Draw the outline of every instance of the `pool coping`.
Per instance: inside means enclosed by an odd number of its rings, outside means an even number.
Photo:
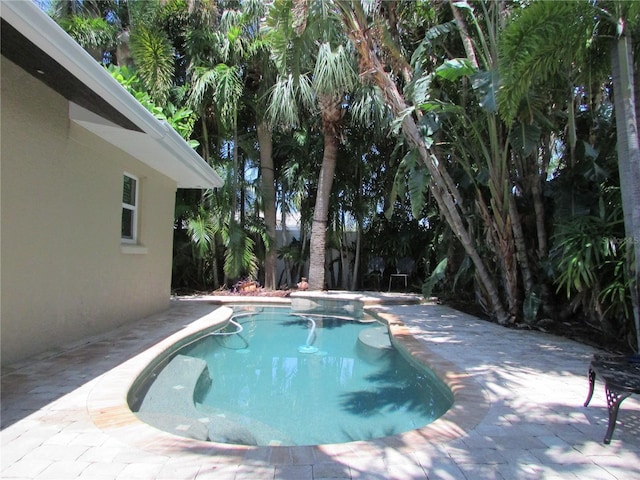
[[[423,342],[416,339],[399,317],[391,313],[379,312],[375,308],[380,302],[365,302],[367,311],[388,325],[393,344],[412,360],[431,369],[450,389],[454,398],[452,407],[442,416],[430,424],[417,429],[382,438],[343,443],[308,446],[251,446],[224,444],[181,437],[160,430],[140,420],[129,408],[128,395],[142,374],[149,370],[154,360],[200,336],[202,331],[214,329],[227,321],[233,312],[226,304],[238,303],[237,297],[200,299],[221,306],[212,312],[191,322],[182,329],[107,372],[98,379],[88,395],[87,410],[93,424],[113,438],[147,452],[172,457],[186,454],[209,455],[214,463],[242,463],[254,461],[269,465],[305,464],[344,455],[349,456],[375,455],[388,448],[406,452],[415,451],[436,444],[448,442],[466,435],[484,418],[490,407],[489,397],[482,386],[467,373],[460,372],[454,364],[429,349]],[[286,299],[253,297],[253,303],[286,305]],[[252,301],[245,297],[243,303]]]

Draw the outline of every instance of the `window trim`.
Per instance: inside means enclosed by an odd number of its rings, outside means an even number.
[[[140,181],[138,176],[129,173],[125,171],[123,175],[122,206],[122,210],[126,209],[132,211],[132,234],[131,238],[123,236],[121,231],[121,242],[127,244],[137,244],[138,240],[138,223],[139,201],[139,197]],[[127,177],[135,181],[134,198],[134,205],[124,202],[124,179]]]

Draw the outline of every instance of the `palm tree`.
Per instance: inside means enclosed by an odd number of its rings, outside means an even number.
[[[266,289],[275,289],[277,285],[277,245],[276,232],[277,220],[275,167],[273,156],[273,133],[268,122],[265,117],[267,108],[267,98],[269,90],[275,82],[275,67],[271,59],[270,46],[267,41],[262,26],[262,21],[267,11],[267,7],[263,1],[254,1],[249,4],[249,8],[245,8],[247,33],[252,39],[247,52],[247,72],[245,77],[244,88],[246,103],[252,110],[255,120],[260,160],[260,181],[259,188],[264,216],[264,220],[268,242],[265,246],[264,272],[265,276],[264,285]]]
[[[304,109],[319,112],[324,141],[323,154],[319,175],[310,239],[309,283],[312,290],[325,289],[325,264],[326,236],[330,199],[340,140],[341,125],[347,101],[346,95],[352,92],[356,84],[357,78],[351,53],[341,42],[337,26],[327,14],[325,2],[295,2],[284,0],[275,2],[268,19],[271,41],[280,75],[279,80],[272,90],[268,112],[272,122],[286,128],[296,127]]]
[[[256,0],[235,3],[221,4],[221,9],[215,16],[208,11],[200,11],[195,23],[199,27],[190,31],[186,39],[187,49],[190,59],[191,88],[189,102],[201,115],[203,154],[210,162],[214,161],[211,151],[209,125],[217,127],[218,152],[222,150],[224,144],[230,151],[227,178],[233,193],[231,209],[234,215],[229,225],[225,266],[241,265],[248,267],[251,277],[257,273],[255,256],[250,264],[247,259],[256,253],[249,234],[250,225],[245,217],[243,166],[245,155],[253,155],[253,145],[243,150],[243,145],[251,143],[239,136],[240,125],[239,118],[242,109],[248,107],[253,110],[255,125],[248,125],[244,132],[256,132],[260,150],[260,160],[262,175],[261,189],[267,235],[259,235],[265,246],[265,277],[268,288],[275,288],[276,255],[275,242],[276,210],[271,147],[271,133],[261,118],[261,102],[268,72],[262,63],[269,57],[261,36],[259,21],[266,12],[265,4]],[[240,268],[233,268],[233,272],[240,272]],[[231,270],[226,271],[231,277]]]

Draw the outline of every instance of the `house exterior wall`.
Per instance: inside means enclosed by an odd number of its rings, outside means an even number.
[[[0,160],[1,196],[0,265],[0,317],[1,361],[3,365],[92,336],[168,307],[170,292],[173,220],[176,183],[69,120],[69,105],[65,99],[2,56],[1,73],[1,145]],[[120,240],[123,178],[125,172],[140,178],[138,233],[140,246],[124,247]]]

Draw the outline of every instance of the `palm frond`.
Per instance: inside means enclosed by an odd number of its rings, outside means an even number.
[[[201,108],[203,105],[205,98],[212,94],[211,92],[215,89],[217,77],[215,70],[202,67],[197,67],[192,72],[192,86],[189,95],[188,105],[197,110]]]
[[[412,55],[410,62],[414,68],[420,67],[424,61],[430,57],[433,52],[435,45],[439,43],[451,33],[456,31],[456,26],[455,21],[450,21],[430,28],[426,31],[423,39]]]
[[[580,63],[576,57],[591,40],[593,17],[588,11],[580,11],[590,9],[589,2],[549,2],[541,1],[532,3],[520,13],[517,19],[506,27],[501,36],[499,54],[503,84],[499,93],[499,109],[504,118],[510,121],[515,117],[517,109],[522,99],[533,84],[540,84],[557,74],[570,72],[572,63]]]
[[[140,76],[156,103],[161,104],[165,103],[173,82],[174,66],[174,57],[172,44],[164,33],[158,30],[152,30],[143,26],[138,28],[132,33],[131,42],[132,53]]]
[[[201,258],[205,255],[208,250],[212,247],[215,235],[217,230],[209,215],[203,212],[202,212],[195,217],[188,220],[187,226],[187,230],[191,243],[193,244],[195,253]]]
[[[156,1],[131,1],[127,2],[127,7],[131,25],[134,25],[138,27],[143,26],[147,28],[153,28],[157,23],[158,16],[161,12],[158,7],[159,3]]]
[[[236,278],[244,274],[252,278],[256,278],[258,270],[257,259],[254,252],[255,246],[255,242],[246,233],[240,224],[234,221],[229,224],[228,229],[225,233],[224,238],[226,248],[225,253],[224,271],[229,278]]]
[[[347,92],[351,91],[356,84],[358,77],[355,70],[352,57],[348,54],[348,50],[341,45],[334,50],[331,47],[328,43],[324,43],[319,46],[313,77],[313,85],[317,94],[331,94]]]
[[[214,93],[215,102],[218,107],[222,121],[228,126],[232,125],[238,106],[239,100],[243,90],[243,84],[240,75],[240,67],[236,65],[230,66],[222,63],[215,66],[215,74],[217,84]]]
[[[90,17],[100,17],[100,10],[95,0],[54,0],[50,3],[49,7],[53,17],[57,19],[66,18],[75,16]]]
[[[391,120],[391,110],[385,102],[381,90],[376,86],[364,86],[358,89],[358,93],[352,100],[350,107],[350,111],[352,118],[362,124],[383,132],[388,127]]]
[[[292,74],[285,76],[280,76],[272,88],[269,94],[270,99],[266,114],[270,124],[277,126],[283,129],[295,128],[300,125],[300,106],[305,105],[309,107],[313,104],[313,91],[308,77],[300,77],[297,82]]]
[[[79,44],[86,50],[100,48],[107,49],[115,44],[116,27],[107,23],[103,18],[92,18],[80,16],[65,17],[59,21],[60,26]]]

